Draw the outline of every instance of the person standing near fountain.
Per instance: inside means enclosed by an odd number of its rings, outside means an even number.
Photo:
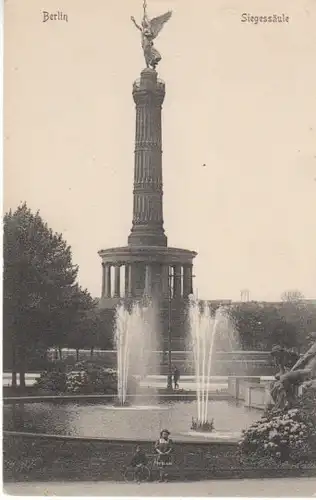
[[[179,385],[180,373],[179,369],[175,366],[173,371],[174,387],[175,390],[179,389]]]
[[[167,429],[163,429],[160,434],[160,438],[156,441],[155,446],[155,450],[157,454],[155,461],[155,463],[159,469],[160,473],[160,482],[167,478],[167,474],[165,472],[165,468],[172,465],[172,460],[171,453],[173,449],[172,445],[172,441],[169,437],[170,433]]]

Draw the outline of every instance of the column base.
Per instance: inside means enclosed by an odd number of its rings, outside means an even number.
[[[159,229],[150,231],[147,227],[143,228],[137,227],[133,227],[130,234],[128,238],[128,246],[136,246],[140,247],[145,246],[160,246],[167,247],[167,237],[164,233],[164,229]]]

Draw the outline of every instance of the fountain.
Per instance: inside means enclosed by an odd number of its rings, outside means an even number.
[[[152,352],[156,350],[155,308],[152,303],[137,302],[129,309],[123,304],[118,305],[116,313],[116,325],[115,336],[117,355],[118,391],[117,406],[130,406],[131,402],[136,404],[140,395],[136,388],[132,388],[135,394],[128,398],[128,393],[131,388],[131,380],[137,378],[138,381],[144,380],[148,372],[149,366],[152,368],[153,359]]]
[[[193,349],[197,386],[196,401],[167,400],[163,397],[162,404],[151,394],[144,394],[143,389],[131,391],[130,382],[132,377],[144,377],[150,373],[157,374],[154,361],[158,362],[155,350],[156,334],[159,330],[155,328],[156,315],[157,309],[153,303],[142,301],[129,306],[125,303],[117,308],[116,327],[115,337],[117,345],[118,396],[116,405],[102,397],[95,400],[70,399],[67,394],[65,402],[62,395],[60,403],[48,401],[37,398],[23,408],[23,421],[18,422],[11,402],[7,400],[5,411],[5,429],[17,431],[32,429],[41,434],[104,438],[112,441],[114,429],[116,439],[123,440],[140,439],[152,442],[156,439],[158,430],[164,428],[170,429],[175,439],[186,439],[188,435],[191,443],[202,438],[218,442],[239,441],[242,428],[246,428],[261,416],[261,412],[257,410],[248,411],[226,400],[215,400],[209,405],[212,394],[209,383],[216,358],[217,347],[231,349],[231,339],[227,340],[232,333],[225,310],[221,309],[213,317],[207,303],[201,305],[193,301],[190,305],[191,338],[193,342]],[[193,420],[191,430],[187,429],[189,423],[197,408],[197,419]],[[215,421],[216,430],[212,429]]]
[[[191,429],[195,431],[206,432],[211,432],[214,428],[214,419],[209,420],[208,412],[209,408],[210,385],[215,349],[215,339],[217,345],[229,342],[227,347],[231,349],[235,341],[234,332],[230,324],[228,315],[224,307],[220,307],[213,315],[208,302],[201,303],[193,298],[191,298],[189,306],[190,340],[193,353],[193,359],[195,371],[197,403],[197,419],[192,419],[192,424]]]

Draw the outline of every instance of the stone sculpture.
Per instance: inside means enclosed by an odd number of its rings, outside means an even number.
[[[147,4],[146,0],[144,0],[143,7],[143,18],[140,26],[132,15],[131,19],[136,27],[141,33],[142,48],[144,53],[145,60],[147,68],[150,68],[154,70],[161,59],[161,55],[154,46],[153,41],[158,35],[162,29],[165,23],[171,18],[172,12],[170,11],[153,19],[149,19],[147,12]]]
[[[279,346],[275,346],[272,350],[271,354],[275,359],[279,368],[279,372],[275,377],[275,381],[272,382],[270,389],[271,396],[273,400],[273,410],[280,410],[292,407],[295,403],[299,394],[301,394],[307,389],[316,389],[316,333],[313,333],[309,336],[312,341],[312,345],[306,353],[297,359],[293,366],[289,369],[289,363],[291,358],[292,352],[285,349]]]

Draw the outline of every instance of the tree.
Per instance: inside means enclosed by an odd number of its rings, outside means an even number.
[[[284,318],[295,325],[297,331],[298,345],[300,351],[306,349],[308,342],[308,334],[316,327],[316,309],[315,304],[311,303],[311,304],[306,301],[302,292],[296,289],[284,291],[281,297],[283,302],[281,309]]]
[[[93,357],[94,349],[97,347],[103,349],[113,349],[113,334],[115,315],[114,310],[109,309],[100,309],[96,306],[93,308],[88,310],[78,323],[68,333],[66,341],[67,347],[76,349],[77,361],[79,358],[79,350],[85,348],[90,349],[91,357]]]
[[[87,291],[80,288],[78,284],[74,284],[71,288],[65,289],[63,294],[54,305],[51,310],[50,322],[47,326],[47,332],[49,333],[50,343],[58,348],[60,360],[62,357],[62,347],[70,347],[69,341],[77,336],[77,345],[81,348],[85,346],[82,343],[84,339],[83,332],[83,326],[86,322],[87,315],[94,308],[96,304]]]
[[[230,312],[231,318],[233,322],[235,328],[238,333],[241,346],[244,350],[252,350],[257,347],[257,343],[258,331],[261,330],[261,319],[260,310],[251,303],[244,303],[240,304],[232,305]]]
[[[297,341],[299,349],[302,353],[308,346],[308,334],[313,331],[316,331],[316,304],[312,303],[303,300],[298,302],[287,301],[280,304],[280,313],[285,320],[295,326],[297,333]]]
[[[273,326],[273,328],[271,331],[271,338],[272,342],[269,343],[269,350],[272,349],[273,345],[281,345],[282,347],[289,348],[297,347],[297,331],[294,325],[285,321],[283,317],[279,317]]]
[[[99,317],[98,328],[98,346],[102,349],[110,349],[108,350],[114,349],[114,340],[115,320],[116,314],[115,309],[99,309],[98,312]]]
[[[86,331],[88,332],[87,339],[87,347],[90,348],[91,356],[92,358],[95,347],[107,350],[112,350],[114,345],[113,338],[114,340],[115,310],[113,309],[101,309],[97,307],[95,309],[91,310],[87,318],[86,323]]]
[[[275,344],[279,343],[287,347],[296,347],[297,343],[297,331],[294,324],[289,323],[280,313],[279,308],[275,304],[255,302],[249,302],[232,305],[230,312],[233,323],[239,335],[241,347],[245,350],[251,350],[255,349],[266,350],[270,350]]]
[[[66,343],[67,347],[76,349],[76,357],[79,362],[79,355],[80,349],[89,348],[93,350],[92,346],[96,346],[96,342],[95,338],[98,333],[96,329],[97,327],[96,320],[97,322],[97,317],[94,309],[88,311],[81,315],[80,320],[73,325],[72,329],[68,331],[66,338]]]
[[[20,384],[23,389],[25,385],[25,375],[29,354],[39,348],[44,350],[58,340],[60,343],[68,331],[78,320],[83,311],[93,306],[93,302],[87,291],[83,291],[76,282],[78,271],[78,267],[72,264],[71,249],[63,239],[61,234],[54,233],[43,220],[37,211],[34,215],[24,202],[14,212],[10,211],[4,216],[4,269],[3,273],[4,317],[4,341],[7,351],[11,353],[12,365],[12,386],[16,383],[16,372],[20,372]]]

